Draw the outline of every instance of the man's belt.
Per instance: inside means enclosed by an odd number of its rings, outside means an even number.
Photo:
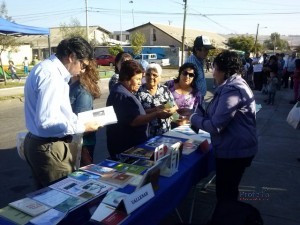
[[[66,143],[71,143],[73,138],[73,136],[71,135],[67,135],[63,137],[43,137],[37,136],[31,133],[29,133],[31,137],[37,140],[47,142],[55,142],[62,141]]]

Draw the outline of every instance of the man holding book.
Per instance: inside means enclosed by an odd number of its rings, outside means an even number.
[[[25,118],[26,126],[29,131],[24,142],[24,151],[26,159],[31,168],[35,182],[38,188],[47,186],[52,182],[60,178],[65,176],[73,171],[72,158],[69,148],[69,144],[72,140],[72,134],[92,131],[96,131],[100,126],[99,122],[94,121],[85,123],[79,121],[77,117],[72,111],[69,98],[69,87],[68,83],[71,77],[77,75],[81,72],[84,72],[90,61],[93,57],[93,50],[87,41],[80,37],[73,37],[73,38],[62,40],[58,46],[56,54],[49,57],[49,58],[38,64],[32,69],[26,81],[24,90],[25,100],[24,109],[25,107]]]

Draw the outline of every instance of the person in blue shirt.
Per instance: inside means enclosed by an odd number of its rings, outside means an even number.
[[[202,99],[203,101],[207,91],[207,87],[204,70],[204,61],[208,54],[210,49],[215,49],[215,48],[211,43],[208,37],[204,36],[198,36],[194,41],[193,49],[192,50],[193,54],[188,57],[185,62],[186,63],[192,63],[196,66],[198,74],[196,82],[196,86],[199,91],[201,92]]]
[[[86,111],[93,110],[93,100],[100,97],[100,89],[98,83],[99,78],[98,73],[96,69],[96,65],[94,60],[91,60],[87,66],[85,72],[71,78],[70,85],[70,101],[72,108],[73,112],[78,115],[78,113]],[[84,166],[93,163],[93,158],[96,141],[96,132],[88,132],[83,134],[83,141],[81,153],[81,159],[80,166]]]
[[[56,53],[38,64],[32,69],[26,80],[24,91],[25,100],[24,107],[26,128],[29,131],[24,141],[24,152],[26,160],[31,168],[34,180],[38,189],[47,186],[52,182],[65,176],[74,171],[69,145],[72,139],[72,134],[95,131],[102,125],[95,121],[82,123],[72,111],[69,96],[69,81],[72,76],[76,76],[85,71],[90,62],[93,58],[93,50],[89,43],[84,39],[80,37],[73,37],[61,41],[57,47]]]

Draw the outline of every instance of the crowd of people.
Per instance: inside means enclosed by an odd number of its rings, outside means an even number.
[[[258,51],[253,58],[250,58],[250,54],[246,52],[243,62],[244,68],[243,75],[248,84],[252,89],[260,91],[264,94],[268,95],[268,99],[264,100],[267,104],[274,105],[275,97],[278,90],[290,88],[293,89],[294,93],[290,102],[288,103],[293,104],[300,100],[299,81],[300,80],[299,73],[299,64],[297,69],[297,64],[299,59],[296,58],[296,52],[292,52],[291,54],[286,56],[284,53],[277,53],[272,55],[262,54]]]
[[[212,100],[206,105],[204,100],[207,90],[205,75],[205,63],[209,50],[214,49],[209,39],[204,36],[200,36],[195,39],[193,47],[193,53],[179,69],[177,77],[162,84],[161,79],[163,71],[160,65],[153,63],[144,65],[132,59],[131,55],[125,52],[119,53],[115,59],[115,73],[109,83],[109,95],[105,106],[113,106],[118,119],[118,123],[106,126],[107,148],[111,159],[118,160],[121,153],[129,148],[142,143],[151,137],[165,133],[173,127],[188,123],[195,129],[201,129],[210,133],[212,146],[215,152],[216,164],[216,191],[218,202],[229,201],[237,201],[239,193],[238,187],[245,170],[251,163],[258,149],[258,143],[256,131],[256,104],[252,89],[266,92],[269,97],[265,102],[274,105],[276,92],[282,87],[287,89],[290,78],[290,87],[294,89],[293,103],[299,99],[300,61],[293,53],[286,61],[283,54],[274,55],[269,58],[258,51],[253,59],[247,52],[243,58],[233,51],[224,51],[217,55],[212,62],[213,70],[213,77],[217,86]],[[30,72],[25,85],[25,120],[28,131],[24,144],[25,156],[30,167],[36,184],[38,188],[44,187],[73,171],[75,166],[70,163],[71,156],[68,143],[72,141],[72,134],[83,133],[82,160],[81,165],[93,164],[93,157],[96,140],[95,132],[103,125],[94,120],[84,124],[78,119],[76,114],[93,109],[93,100],[100,97],[99,80],[93,56],[93,50],[89,43],[79,37],[73,37],[60,42],[54,55],[36,65]]]

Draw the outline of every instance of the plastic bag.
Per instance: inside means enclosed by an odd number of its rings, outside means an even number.
[[[289,113],[287,117],[287,121],[289,125],[290,125],[295,129],[300,129],[300,102],[298,101],[293,107]]]
[[[18,132],[16,136],[16,143],[17,151],[19,156],[22,160],[26,160],[24,153],[24,141],[26,136],[28,132],[26,131],[21,131],[23,132]]]

